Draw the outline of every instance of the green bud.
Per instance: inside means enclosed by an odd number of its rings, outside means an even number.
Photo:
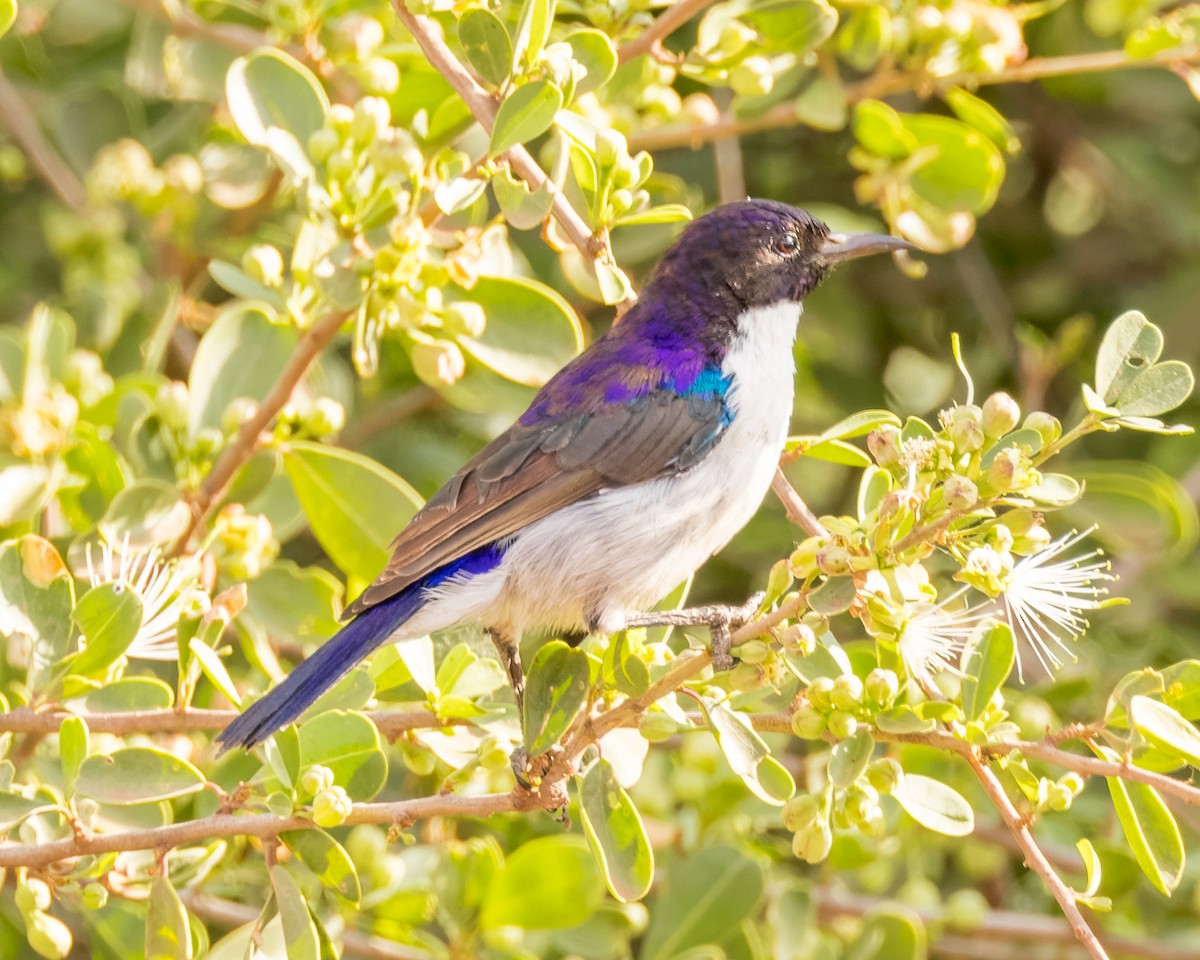
[[[400,74],[398,66],[392,60],[382,57],[373,57],[364,64],[362,71],[362,80],[364,88],[370,93],[383,96],[390,95],[396,92],[400,84]]]
[[[822,737],[826,728],[826,720],[823,714],[812,706],[807,704],[802,704],[797,706],[791,717],[791,728],[794,734],[801,739],[814,740]]]
[[[836,678],[831,695],[831,701],[834,707],[840,710],[854,710],[862,705],[864,686],[863,681],[853,674],[845,674]]]
[[[999,493],[1008,492],[1013,486],[1021,470],[1023,457],[1020,451],[1015,448],[1008,448],[997,453],[988,470],[986,479],[989,485]]]
[[[760,639],[753,639],[732,649],[732,654],[746,664],[756,665],[764,662],[770,654],[770,647]]]
[[[873,761],[868,765],[865,775],[868,784],[880,794],[885,795],[892,794],[903,778],[903,769],[898,761],[889,757],[883,757]]]
[[[1024,428],[1033,430],[1041,436],[1044,448],[1058,440],[1062,434],[1062,424],[1057,418],[1048,413],[1041,411],[1035,411],[1028,415],[1023,424]]]
[[[301,774],[300,783],[301,788],[309,795],[315,796],[334,787],[334,774],[327,766],[313,764],[306,768]]]
[[[243,255],[241,263],[242,268],[251,278],[268,287],[280,287],[283,281],[284,262],[280,251],[271,244],[257,244],[250,247]]]
[[[984,922],[990,910],[990,906],[983,894],[976,890],[967,888],[956,891],[946,899],[943,916],[948,927],[959,930],[975,930]]]
[[[968,510],[978,502],[978,489],[975,483],[966,477],[955,474],[948,477],[943,484],[943,494],[946,507],[951,510],[959,511]]]
[[[221,424],[222,432],[227,436],[235,433],[240,429],[241,425],[254,416],[258,409],[257,402],[250,397],[239,397],[230,401],[222,415]]]
[[[189,393],[186,385],[178,381],[171,381],[159,387],[155,400],[155,411],[160,422],[169,430],[182,431],[187,428],[189,417],[188,407]]]
[[[510,749],[497,737],[493,735],[486,735],[480,742],[478,749],[479,763],[482,768],[494,771],[505,769],[510,766]]]
[[[953,423],[949,428],[949,436],[958,452],[969,453],[981,450],[985,439],[983,429],[980,423],[974,420],[964,419]]]
[[[780,636],[780,644],[785,650],[800,656],[809,656],[816,647],[816,636],[811,627],[803,623],[795,623],[788,627]]]
[[[1078,772],[1070,771],[1059,778],[1058,784],[1071,793],[1072,796],[1077,796],[1083,789],[1085,785],[1085,780]]]
[[[364,145],[372,144],[385,133],[390,125],[391,117],[390,106],[385,99],[378,97],[364,97],[355,104],[350,132],[355,142]]]
[[[833,838],[830,826],[822,819],[816,819],[794,834],[792,848],[795,855],[806,862],[812,864],[820,863],[825,860],[831,850]]]
[[[48,910],[51,905],[52,897],[49,885],[43,880],[33,877],[28,877],[16,887],[15,901],[22,914]]]
[[[197,433],[193,441],[192,450],[196,457],[201,458],[213,455],[223,447],[225,438],[223,433],[215,427],[202,427]]]
[[[106,905],[108,898],[108,889],[102,884],[93,882],[86,885],[81,892],[81,900],[84,907],[89,910],[100,910]]]
[[[1074,799],[1074,793],[1060,783],[1048,783],[1045,805],[1051,810],[1060,812],[1069,809]]]
[[[809,537],[798,545],[789,558],[789,564],[795,577],[799,579],[803,579],[816,572],[816,555],[821,546],[821,540],[816,537]]]
[[[868,449],[880,467],[889,467],[899,462],[901,455],[901,438],[899,428],[892,425],[884,425],[872,431],[867,438]]]
[[[338,150],[329,157],[326,162],[326,168],[330,177],[336,181],[345,183],[354,175],[357,169],[357,157],[348,149],[344,148]]]
[[[914,876],[905,881],[897,892],[897,897],[904,902],[919,909],[937,909],[941,903],[941,891],[935,882],[926,877]]]
[[[878,796],[872,788],[870,792],[852,785],[845,793],[844,812],[851,825],[861,828],[863,824],[874,818],[874,811],[879,809]]]
[[[313,132],[308,139],[307,148],[309,156],[316,165],[324,164],[341,145],[341,140],[336,131],[329,128],[322,128]]]
[[[425,164],[424,156],[407,131],[389,128],[385,136],[381,137],[374,146],[372,157],[377,170],[383,174],[396,173],[410,180],[415,180],[420,176]]]
[[[873,706],[880,707],[887,707],[891,705],[898,693],[899,687],[899,681],[895,672],[885,668],[875,668],[868,675],[865,682],[866,694]]]
[[[830,733],[837,739],[844,739],[854,735],[858,727],[858,722],[852,714],[844,710],[835,710],[829,714],[827,725]]]
[[[164,162],[162,170],[166,185],[176,192],[192,196],[197,195],[203,190],[205,179],[203,168],[195,157],[188,154],[177,154],[170,157]]]
[[[337,826],[344,822],[352,811],[352,804],[344,789],[335,785],[323,790],[315,795],[312,808],[313,821],[319,826],[327,828]]]
[[[628,147],[626,138],[620,132],[609,129],[600,129],[596,135],[596,158],[602,168],[612,167],[628,157]]]
[[[1015,400],[1008,393],[998,392],[988,397],[982,408],[982,427],[987,438],[996,439],[1005,435],[1014,429],[1020,418],[1020,409]]]
[[[345,424],[345,411],[342,405],[337,401],[327,397],[319,397],[313,403],[304,420],[307,430],[313,435],[319,437],[326,437],[340,432]]]
[[[652,743],[665,741],[678,733],[678,725],[674,719],[660,711],[649,711],[640,716],[638,726],[639,732],[643,738]]]
[[[822,546],[816,551],[815,558],[818,569],[823,573],[830,576],[842,575],[849,572],[851,557],[848,551],[841,544],[829,543]]]
[[[463,335],[473,338],[478,338],[485,332],[487,322],[486,313],[480,304],[470,301],[458,301],[447,304],[443,317],[444,326],[448,334],[457,335]]]
[[[386,832],[377,826],[363,824],[353,827],[346,838],[345,849],[355,863],[361,865],[370,865],[378,862],[386,856],[388,847]]]
[[[728,23],[721,29],[717,43],[717,50],[726,57],[733,57],[740,53],[757,35],[754,29],[739,21],[733,20]]]
[[[442,387],[452,385],[462,378],[465,372],[465,359],[460,348],[452,341],[432,339],[426,340],[413,340],[410,354],[414,371],[421,380],[432,387]]]
[[[823,713],[827,712],[833,708],[831,696],[835,682],[829,677],[817,677],[807,686],[807,694],[809,702],[813,708]]]
[[[1011,549],[1016,553],[1023,555],[1028,555],[1036,553],[1048,546],[1052,539],[1048,530],[1042,526],[1033,526],[1021,535],[1014,537]]]
[[[29,945],[41,956],[50,960],[61,960],[72,950],[73,938],[70,929],[60,920],[43,912],[35,912],[25,916],[27,938]]]
[[[695,126],[707,126],[715,124],[720,121],[721,117],[720,109],[711,96],[705,93],[693,93],[684,98],[682,102],[683,117]]]
[[[774,84],[774,75],[769,61],[764,57],[752,55],[729,71],[729,84],[735,93],[748,97],[764,96],[772,91]]]
[[[798,794],[789,799],[782,808],[781,815],[782,822],[785,829],[794,832],[804,829],[820,816],[820,805],[817,799],[810,794]]]

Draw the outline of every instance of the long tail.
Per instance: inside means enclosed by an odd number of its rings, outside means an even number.
[[[426,598],[425,583],[415,585],[366,610],[299,664],[285,680],[256,702],[220,733],[216,739],[223,751],[238,746],[249,748],[263,741],[276,731],[295,720],[354,666],[384,642],[421,607]]]

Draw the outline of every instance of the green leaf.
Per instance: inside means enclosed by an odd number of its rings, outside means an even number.
[[[903,735],[925,733],[933,731],[937,727],[936,721],[921,716],[906,704],[901,704],[879,712],[875,718],[875,723],[878,729],[884,733],[899,734]]]
[[[960,121],[935,115],[917,114],[902,117],[902,124],[917,142],[917,149],[930,148],[932,156],[913,173],[910,182],[919,196],[940,209],[947,211],[964,210],[981,214],[992,207],[1005,174],[1005,162],[998,149],[984,134]]]
[[[217,652],[198,637],[192,637],[188,643],[188,650],[198,663],[203,673],[222,695],[236,707],[241,708],[241,697]]]
[[[1106,777],[1115,809],[1126,839],[1141,869],[1159,891],[1169,897],[1182,880],[1185,861],[1185,852],[1178,826],[1162,798],[1153,788],[1143,784],[1128,782],[1118,777]],[[1095,747],[1096,754],[1112,762],[1119,762],[1120,758],[1115,752],[1103,747]]]
[[[853,131],[858,142],[868,151],[879,156],[891,159],[905,159],[917,148],[916,138],[905,126],[899,114],[889,105],[877,100],[863,100],[854,108]]]
[[[170,543],[183,534],[190,517],[190,512],[177,487],[163,480],[142,479],[123,490],[114,498],[99,525],[99,531],[104,540],[111,544],[125,545],[127,539],[130,548],[142,548]]]
[[[1172,410],[1190,395],[1194,382],[1190,369],[1177,361],[1157,364],[1164,342],[1161,330],[1138,311],[1130,310],[1116,318],[1106,332],[1098,352],[1096,367],[1096,391],[1105,403],[1125,414],[1135,416],[1152,416]]]
[[[321,828],[283,832],[279,837],[298,859],[319,878],[324,886],[348,903],[357,905],[361,898],[361,886],[355,866],[346,851],[335,839]]]
[[[788,438],[788,447],[799,452],[803,457],[865,469],[873,463],[872,459],[858,447],[839,439],[824,439],[814,436],[800,436]]]
[[[539,649],[529,669],[524,700],[524,744],[531,757],[541,755],[557,742],[586,702],[590,671],[588,658],[584,651],[572,648],[562,641],[553,641]]]
[[[512,42],[504,23],[492,12],[483,8],[474,8],[466,11],[458,23],[458,35],[466,60],[479,76],[494,87],[500,87],[509,78],[513,60]]]
[[[669,203],[648,208],[639,212],[627,214],[616,219],[613,223],[613,227],[641,225],[666,224],[692,220],[692,212],[686,205]]]
[[[519,17],[513,51],[512,69],[519,72],[523,65],[532,66],[536,63],[548,39],[554,18],[555,0],[525,0]]]
[[[320,941],[305,898],[299,887],[288,871],[281,866],[275,864],[270,871],[272,885],[283,931],[287,960],[321,960]]]
[[[302,64],[277,48],[262,48],[233,62],[226,77],[226,92],[230,113],[239,131],[248,142],[275,152],[281,148],[277,131],[288,134],[301,148],[315,131],[322,127],[329,107],[328,98],[318,79]]]
[[[520,278],[480,277],[470,291],[460,294],[452,289],[450,299],[470,299],[483,307],[488,323],[478,338],[460,337],[457,341],[468,354],[491,370],[514,382],[533,387],[541,387],[583,348],[583,333],[578,317],[567,302],[556,291],[536,281]]]
[[[16,0],[0,0],[0,37],[2,37],[11,27],[16,20],[18,9]]]
[[[0,633],[19,642],[23,637],[30,647],[27,681],[32,690],[39,691],[67,653],[71,632],[71,610],[74,602],[73,581],[60,555],[49,541],[34,535],[28,535],[0,545]]]
[[[279,291],[252,278],[237,265],[220,259],[213,259],[208,262],[208,271],[213,280],[226,291],[243,299],[264,301],[277,310],[284,310],[285,304]]]
[[[549,129],[563,104],[562,92],[549,81],[539,80],[521,86],[505,99],[498,110],[491,137],[490,154],[497,157],[512,147],[529,142]]]
[[[959,119],[982,133],[999,149],[1010,154],[1015,153],[1020,147],[1020,143],[1007,119],[995,108],[985,101],[964,89],[955,87],[945,93],[944,98]]]
[[[275,384],[296,347],[297,335],[291,327],[274,323],[264,309],[251,303],[245,303],[223,310],[201,340],[196,352],[189,377],[190,408],[189,413],[189,435],[194,437],[201,427],[220,427],[226,409],[233,400],[245,397],[261,402]]]
[[[870,911],[864,916],[862,928],[857,941],[851,946],[846,955],[847,960],[924,960],[927,955],[927,934],[920,916],[912,909],[900,904],[889,904]]]
[[[486,930],[509,926],[530,930],[541,930],[571,927],[586,920],[600,903],[604,887],[586,843],[578,836],[548,836],[525,843],[512,854],[489,882],[480,907],[479,927]]]
[[[1043,473],[1041,482],[1022,491],[1024,495],[1041,504],[1052,507],[1063,507],[1072,505],[1080,499],[1083,491],[1082,484],[1073,477],[1064,474]]]
[[[107,755],[91,756],[82,763],[76,783],[76,791],[99,802],[121,806],[167,800],[189,795],[203,789],[207,778],[189,762],[168,752],[148,747],[126,747]]]
[[[579,799],[585,834],[613,896],[623,903],[639,900],[649,891],[654,875],[654,857],[642,820],[631,798],[617,781],[611,762],[601,757],[579,780]]]
[[[174,690],[159,678],[138,676],[134,677],[124,677],[88,693],[84,700],[85,707],[92,713],[99,713],[165,709],[172,705],[174,698]]]
[[[343,787],[354,800],[370,800],[382,789],[387,777],[387,762],[376,727],[365,715],[351,711],[334,711],[317,715],[299,726],[300,770],[312,764],[325,765],[333,772],[335,783]]]
[[[60,725],[59,736],[59,756],[67,792],[72,792],[80,767],[89,754],[89,730],[86,722],[82,717],[70,716],[63,719]]]
[[[530,229],[542,223],[549,214],[555,197],[548,179],[535,191],[530,191],[524,181],[513,178],[506,165],[492,178],[491,183],[498,204],[505,218],[514,228],[522,230]]]
[[[571,46],[574,60],[585,68],[586,74],[576,85],[576,96],[598,89],[605,84],[615,73],[618,63],[617,52],[612,40],[608,35],[599,30],[590,28],[576,30],[565,37],[565,41]]]
[[[854,582],[851,577],[831,577],[810,593],[808,599],[809,610],[824,616],[832,616],[849,609],[857,594]]]
[[[733,772],[740,777],[755,796],[767,803],[782,806],[795,793],[795,784],[789,772],[771,754],[766,744],[753,728],[747,714],[731,709],[727,703],[702,697],[701,704],[709,726]]]
[[[42,508],[54,492],[55,481],[50,470],[41,464],[14,462],[0,469],[0,528],[33,518]]]
[[[596,278],[602,302],[607,305],[612,305],[620,303],[633,295],[632,286],[627,275],[620,267],[606,259],[596,259],[591,265]]]
[[[72,612],[72,619],[81,630],[83,647],[80,653],[70,661],[70,673],[81,676],[93,676],[101,673],[120,657],[134,640],[142,624],[143,606],[141,598],[133,587],[121,582],[110,582],[97,585],[82,596]]]
[[[1200,660],[1190,659],[1172,665],[1162,670],[1161,675],[1164,688],[1162,692],[1162,700],[1186,719],[1193,720],[1200,718]]]
[[[876,743],[867,729],[859,729],[854,735],[835,744],[832,749],[828,765],[829,777],[834,786],[843,789],[854,783],[865,770],[871,758]]]
[[[0,791],[0,832],[10,833],[25,820],[36,814],[57,809],[56,805],[51,801],[41,798],[31,798],[7,791]]]
[[[974,814],[969,802],[952,788],[938,780],[921,775],[907,773],[892,795],[912,818],[927,828],[949,836],[966,836],[974,831]]]
[[[764,891],[764,880],[761,866],[733,847],[713,846],[674,861],[665,872],[659,894],[651,912],[651,921],[640,955],[641,960],[666,960],[681,956],[693,947],[720,942],[744,920],[755,913]]]
[[[1095,896],[1099,889],[1102,877],[1100,858],[1097,854],[1091,842],[1087,838],[1082,838],[1075,844],[1085,866],[1087,885],[1081,896],[1090,898]]]
[[[300,640],[325,639],[336,633],[340,626],[338,618],[343,587],[332,573],[317,567],[302,567],[290,560],[278,560],[248,584],[248,601],[246,613],[273,635],[290,637]]]
[[[984,713],[992,697],[1003,685],[1010,674],[1015,662],[1015,642],[1012,629],[1007,623],[992,622],[973,635],[968,642],[963,659],[962,705],[967,721],[975,721]]]
[[[1130,702],[1130,719],[1135,729],[1153,745],[1172,755],[1183,759],[1193,766],[1200,767],[1200,732],[1173,708],[1164,703],[1145,696],[1134,696]]]
[[[845,88],[839,77],[820,74],[815,76],[793,101],[793,108],[798,119],[804,124],[817,130],[832,132],[844,129],[847,124],[849,115],[849,106]]]
[[[767,52],[778,52],[798,56],[816,48],[832,35],[838,23],[838,13],[824,0],[780,0],[773,2],[751,5],[741,18],[759,33],[759,40]]]
[[[381,570],[389,557],[392,532],[410,520],[422,504],[420,496],[409,484],[375,461],[363,455],[339,448],[294,440],[284,450],[284,463],[296,494],[317,540],[341,570],[348,575],[369,581]]]
[[[178,894],[166,876],[159,876],[151,883],[145,927],[145,960],[190,960],[193,951],[187,912]]]

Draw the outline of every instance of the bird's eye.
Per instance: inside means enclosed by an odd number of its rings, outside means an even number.
[[[798,249],[798,240],[793,236],[787,235],[776,241],[775,248],[776,252],[783,256],[790,256],[796,253]]]

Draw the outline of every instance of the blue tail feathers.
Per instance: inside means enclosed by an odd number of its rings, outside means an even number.
[[[384,601],[367,609],[299,664],[286,679],[250,707],[221,732],[216,738],[223,751],[238,746],[249,748],[262,742],[279,729],[295,721],[330,688],[356,665],[385,642],[424,605],[430,590],[456,575],[472,576],[493,569],[503,557],[503,547],[488,544],[450,563]]]

